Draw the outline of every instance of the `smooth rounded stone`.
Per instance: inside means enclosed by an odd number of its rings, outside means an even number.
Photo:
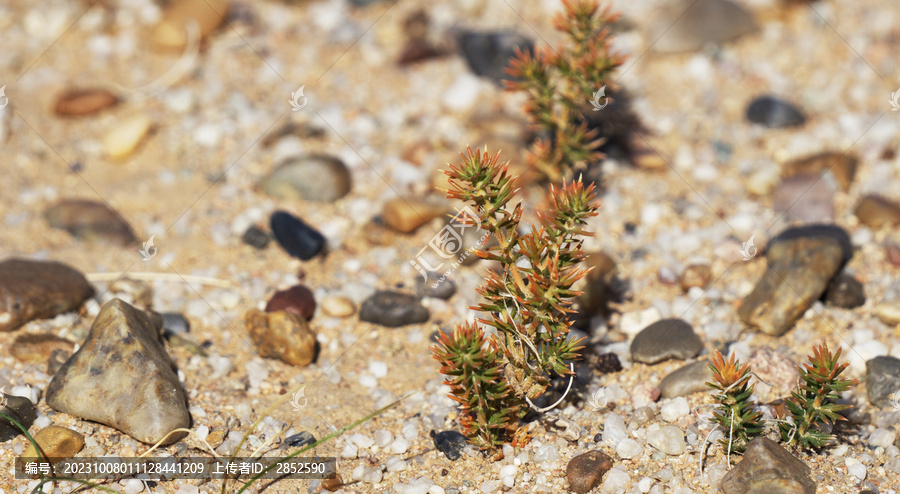
[[[802,125],[805,121],[805,116],[799,109],[787,101],[771,96],[760,96],[751,101],[746,110],[746,117],[748,121],[766,126],[770,128],[779,128]]]
[[[116,126],[106,133],[102,139],[103,147],[106,154],[115,159],[120,159],[128,156],[134,151],[148,133],[153,125],[153,121],[147,115],[137,115],[117,122]]]
[[[316,439],[313,434],[307,431],[302,431],[302,432],[289,436],[285,439],[284,444],[291,447],[297,447],[299,448],[316,442]]]
[[[584,269],[592,269],[585,277],[585,283],[582,289],[583,293],[578,298],[580,306],[588,317],[595,316],[607,317],[611,314],[610,303],[621,302],[620,283],[617,277],[617,269],[615,261],[609,254],[601,251],[588,252],[584,261]]]
[[[47,459],[54,464],[64,459],[73,457],[82,450],[85,444],[84,437],[79,433],[73,430],[63,427],[51,425],[40,430],[33,437],[34,441],[38,444],[43,458]],[[33,445],[29,443],[27,448],[21,458],[30,459],[38,459],[38,454]]]
[[[683,454],[686,449],[686,444],[684,438],[684,431],[677,426],[671,425],[660,427],[655,425],[647,428],[647,441],[649,445],[668,455],[675,456]]]
[[[412,295],[391,291],[378,291],[363,302],[360,309],[359,316],[361,321],[369,322],[389,327],[395,327],[426,322],[430,316],[428,309],[421,305],[419,299]]]
[[[201,40],[205,38],[219,27],[228,14],[229,4],[228,0],[179,0],[168,4],[163,14],[162,19],[154,28],[150,36],[153,43],[160,48],[178,50],[185,48],[189,40],[186,22],[195,21]]]
[[[833,220],[835,212],[834,199],[836,191],[833,186],[816,174],[809,173],[797,175],[783,179],[776,187],[773,197],[773,209],[777,215],[783,215],[782,220],[788,222],[814,223]]]
[[[260,250],[262,250],[266,248],[272,239],[271,235],[256,225],[251,225],[242,235],[241,239],[243,243]]]
[[[709,362],[706,360],[701,360],[696,362],[690,363],[674,371],[665,377],[658,386],[661,392],[661,398],[665,399],[683,396],[698,392],[707,391],[710,389],[705,383],[712,381],[712,372],[709,367]]]
[[[681,275],[680,280],[681,288],[686,292],[694,287],[705,288],[708,284],[712,276],[712,272],[711,267],[707,264],[690,264]]]
[[[270,312],[285,310],[293,313],[307,320],[311,319],[315,311],[316,304],[313,292],[303,285],[297,285],[288,289],[275,292],[266,304],[265,311]]]
[[[878,447],[880,446],[886,448],[892,445],[897,437],[893,431],[882,428],[876,428],[870,435],[867,443],[873,447]]]
[[[600,451],[590,451],[574,457],[569,462],[566,468],[566,472],[569,488],[577,494],[585,494],[601,484],[604,474],[612,468],[613,462],[609,456]]]
[[[144,443],[155,443],[177,428],[189,428],[190,421],[185,394],[174,369],[174,364],[165,351],[160,338],[162,322],[158,315],[142,311],[114,298],[102,307],[81,347],[63,366],[50,382],[46,391],[46,404],[58,411],[113,427]],[[171,444],[186,436],[185,432],[178,432],[167,437],[163,444]]]
[[[383,206],[381,216],[385,223],[392,228],[403,233],[409,233],[413,232],[426,223],[447,213],[449,209],[446,203],[442,202],[438,203],[412,197],[399,197],[387,201]]]
[[[740,319],[749,326],[774,336],[780,336],[789,330],[793,325],[825,291],[830,281],[853,254],[849,236],[843,229],[834,225],[806,225],[787,229],[769,242],[766,252],[768,268],[751,293],[745,297],[738,311]]]
[[[875,307],[874,314],[884,323],[890,325],[896,325],[900,324],[900,301],[892,301],[879,304]]]
[[[446,300],[452,297],[456,292],[456,286],[455,282],[447,278],[441,280],[442,276],[438,273],[433,272],[429,272],[426,279],[421,278],[417,278],[417,292],[420,297],[428,297],[442,299]]]
[[[816,494],[816,484],[810,477],[811,470],[805,463],[795,457],[788,451],[773,441],[765,437],[757,437],[750,442],[741,460],[722,479],[719,489],[730,494],[747,494],[765,492],[776,492],[782,494]]]
[[[80,116],[92,114],[117,103],[118,99],[115,95],[105,89],[95,88],[87,88],[83,89],[68,89],[57,97],[55,107],[55,111],[58,115],[67,116]]]
[[[260,186],[265,193],[276,198],[288,200],[303,200],[317,202],[333,202],[347,195],[351,189],[351,177],[350,172],[346,165],[338,158],[327,155],[314,154],[289,158],[280,164],[260,181]]]
[[[675,53],[699,50],[708,44],[717,44],[733,40],[755,30],[756,26],[752,15],[737,4],[727,0],[699,0],[695,2],[682,1],[670,9],[675,16],[665,16],[670,21],[665,24],[665,31],[657,40],[653,47],[655,51],[662,53]],[[675,23],[671,25],[671,19],[678,19]]]
[[[130,225],[123,219],[121,215],[103,203],[84,199],[63,199],[47,209],[44,215],[50,227],[62,229],[67,231],[79,240],[90,242],[105,242],[117,245],[128,246],[135,245],[138,241]]]
[[[184,334],[190,332],[190,323],[181,313],[166,313],[161,313],[163,329],[164,333],[169,334]]]
[[[661,390],[650,382],[640,382],[631,389],[630,398],[631,403],[634,408],[639,408],[644,407],[654,402],[660,398]]]
[[[687,359],[696,356],[703,349],[703,342],[688,323],[679,319],[663,319],[648,326],[635,336],[630,348],[632,361],[653,364],[670,359]]]
[[[783,177],[791,177],[802,174],[813,174],[818,176],[826,172],[832,173],[842,191],[847,192],[855,177],[859,161],[859,157],[855,154],[829,151],[819,153],[798,158],[785,162],[781,168]]]
[[[270,227],[277,242],[290,256],[305,260],[309,260],[321,252],[325,248],[326,240],[323,235],[300,219],[284,211],[277,211],[270,217]]]
[[[123,494],[138,494],[144,490],[144,481],[134,478],[130,478],[132,479],[123,480],[124,485]]]
[[[309,365],[316,357],[316,335],[309,327],[305,319],[295,313],[287,311],[263,312],[252,308],[245,313],[244,320],[252,341],[260,356],[266,358],[276,358],[291,365],[300,366]]]
[[[33,320],[51,318],[59,314],[77,309],[83,302],[94,294],[93,287],[80,272],[69,266],[58,262],[11,258],[0,262],[0,331],[12,331]]]
[[[470,444],[467,438],[459,432],[450,430],[438,432],[432,431],[430,434],[437,449],[443,453],[446,457],[452,461],[458,460],[461,456],[463,449]]]
[[[863,284],[851,275],[846,273],[841,273],[834,277],[829,284],[824,296],[825,302],[829,305],[849,309],[855,308],[864,305],[866,299]]]
[[[504,80],[510,80],[514,78],[505,72],[514,58],[516,48],[528,53],[532,52],[534,47],[533,41],[526,37],[517,33],[509,31],[493,31],[481,32],[462,30],[456,36],[457,45],[472,72],[479,76],[489,78],[499,85]]]
[[[342,318],[352,316],[357,309],[350,298],[339,296],[326,296],[321,302],[321,306],[323,313],[329,316]]]
[[[896,401],[897,397],[893,394],[900,392],[900,359],[889,356],[879,356],[867,361],[865,381],[869,403],[878,407],[885,408],[890,408],[894,406],[892,399]]]
[[[12,418],[27,430],[34,422],[37,417],[37,411],[34,405],[30,399],[23,397],[10,395],[0,392],[0,413]],[[5,442],[23,433],[19,428],[5,417],[0,417],[0,443]]]
[[[56,350],[62,350],[71,354],[74,350],[75,344],[70,341],[48,333],[28,333],[17,336],[13,341],[9,349],[10,353],[17,359],[22,362],[31,363],[41,363]]]
[[[900,225],[900,204],[884,197],[877,195],[865,195],[858,203],[854,213],[862,224],[874,230],[889,226],[895,226]]]

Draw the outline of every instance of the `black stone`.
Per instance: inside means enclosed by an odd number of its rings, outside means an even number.
[[[617,354],[612,352],[608,353],[602,354],[594,358],[590,358],[591,362],[596,370],[601,373],[612,373],[621,371],[623,368]],[[597,362],[593,362],[595,358]]]
[[[862,306],[865,302],[865,297],[863,284],[852,276],[848,274],[842,273],[834,277],[830,283],[824,295],[825,302],[829,305],[848,309]]]
[[[491,31],[487,32],[461,31],[457,37],[458,47],[473,73],[479,76],[489,78],[499,85],[504,80],[515,80],[512,76],[506,73],[506,69],[514,57],[516,47],[527,53],[533,52],[533,41],[517,33],[506,31]]]
[[[361,305],[359,316],[361,321],[369,322],[389,327],[397,327],[410,324],[422,323],[428,320],[430,315],[427,309],[421,304],[417,298],[411,295],[392,291],[380,291],[367,298]]]
[[[793,227],[789,227],[768,242],[766,249],[767,251],[774,245],[779,242],[801,238],[807,238],[822,237],[837,240],[841,246],[843,263],[849,261],[853,254],[853,246],[849,234],[842,228],[834,224],[822,223],[824,224],[809,224]]]
[[[244,233],[241,238],[244,243],[260,250],[265,249],[271,241],[271,237],[269,233],[254,225],[251,225]]]
[[[167,334],[177,334],[190,332],[190,323],[181,313],[161,313],[163,324],[163,331]]]
[[[433,439],[436,448],[443,453],[450,461],[455,461],[459,459],[463,450],[469,442],[467,438],[462,434],[456,431],[444,431],[436,433],[433,429],[430,434]]]
[[[270,226],[276,240],[283,249],[291,256],[304,260],[308,260],[315,256],[323,250],[326,240],[324,236],[300,219],[284,211],[278,211],[272,214],[270,221]]]
[[[801,125],[805,122],[805,116],[797,107],[783,100],[769,96],[762,96],[753,100],[749,105],[746,112],[746,118],[751,122],[761,124],[771,128],[777,128]]]
[[[417,278],[417,293],[422,297],[427,297],[443,299],[450,299],[456,292],[456,286],[454,282],[446,277],[441,281],[442,276],[436,272],[427,272],[427,280],[420,277]]]
[[[284,444],[291,447],[301,447],[307,445],[312,444],[316,442],[316,438],[310,432],[306,431],[301,432],[290,436],[285,439]]]
[[[0,413],[13,419],[26,429],[30,428],[36,418],[36,408],[28,398],[8,395],[4,393],[0,393],[4,406],[0,406]],[[18,427],[5,417],[0,416],[0,442],[5,442],[23,433]]]

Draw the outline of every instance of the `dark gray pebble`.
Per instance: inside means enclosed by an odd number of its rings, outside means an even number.
[[[163,331],[167,334],[177,334],[190,332],[190,323],[181,313],[161,313],[163,324]]]
[[[703,343],[693,330],[690,324],[680,319],[663,319],[648,326],[636,335],[630,347],[633,361],[654,364],[671,358],[686,359],[696,356],[703,349]]]
[[[805,122],[805,117],[801,111],[793,105],[781,99],[769,96],[762,96],[753,100],[749,105],[746,112],[747,119],[751,122],[761,124],[771,128],[777,128],[801,125]]]
[[[290,436],[285,439],[284,444],[291,447],[302,447],[316,442],[316,439],[313,434],[307,431],[303,431],[301,432]]]
[[[362,303],[359,316],[361,321],[370,322],[389,327],[397,327],[410,324],[422,323],[428,320],[430,315],[427,309],[421,304],[417,298],[411,295],[392,291],[378,291]]]
[[[255,225],[251,225],[244,233],[241,238],[244,243],[257,249],[261,250],[267,247],[271,240],[271,235],[267,232]]]
[[[510,80],[514,79],[505,70],[515,56],[516,47],[527,53],[533,51],[533,42],[524,36],[513,32],[503,31],[478,32],[474,31],[463,31],[457,35],[458,46],[470,68],[476,75],[488,78],[499,84],[504,80]]]
[[[825,300],[828,305],[849,309],[861,306],[866,302],[863,284],[852,276],[845,273],[841,273],[834,277],[828,287],[825,294]]]
[[[456,286],[454,282],[448,278],[441,279],[442,277],[439,273],[433,272],[427,272],[427,280],[421,277],[417,278],[417,288],[419,296],[424,297],[429,297],[443,299],[450,299],[456,292]]]
[[[436,448],[443,453],[450,461],[455,461],[459,459],[463,450],[469,442],[467,438],[462,434],[456,431],[444,431],[436,433],[433,429],[430,434],[433,439]]]

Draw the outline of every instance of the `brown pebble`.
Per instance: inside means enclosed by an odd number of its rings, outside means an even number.
[[[80,116],[92,114],[117,103],[118,99],[115,95],[105,89],[93,88],[88,89],[70,89],[58,96],[55,107],[55,112],[60,115],[69,116]]]
[[[878,229],[887,226],[900,225],[900,204],[881,196],[875,195],[867,195],[860,200],[855,209],[855,214],[861,223],[873,229]]]
[[[442,215],[448,211],[448,206],[441,204],[437,204],[420,199],[409,197],[391,199],[384,204],[382,215],[385,223],[396,230],[405,233],[411,233],[427,222]]]
[[[785,178],[800,174],[810,174],[819,175],[823,172],[830,171],[836,179],[842,191],[847,192],[854,179],[857,169],[859,160],[857,155],[828,151],[791,160],[782,165],[783,174]]]
[[[284,310],[295,313],[307,320],[312,318],[316,307],[316,303],[313,294],[308,288],[303,285],[297,285],[288,289],[275,292],[269,300],[265,308],[265,312],[274,312]]]
[[[299,366],[306,366],[314,360],[316,353],[316,338],[314,333],[303,318],[292,312],[285,311],[269,312],[262,312],[252,308],[244,315],[244,321],[258,354],[262,357],[279,359],[289,364]]]
[[[885,247],[886,258],[892,265],[896,266],[900,266],[900,245],[889,245]]]
[[[13,258],[0,262],[0,331],[13,331],[31,320],[49,318],[76,309],[88,298],[93,295],[94,289],[81,273],[69,266],[58,262],[26,260]]]
[[[192,20],[196,22],[199,28],[201,39],[205,38],[222,24],[228,12],[229,4],[226,0],[180,0],[170,4],[163,14],[163,18],[156,26],[151,35],[152,40],[157,46],[167,49],[182,49],[187,45],[188,35],[185,25],[188,20]]]
[[[74,351],[74,343],[70,341],[49,333],[28,333],[17,336],[10,346],[10,352],[18,361],[29,363],[42,362],[55,351],[61,350],[70,354]]]
[[[613,462],[609,456],[600,451],[590,451],[572,458],[566,468],[566,473],[570,489],[578,494],[585,494],[600,484],[605,473],[612,468]]]
[[[83,436],[79,433],[68,428],[51,425],[37,432],[33,437],[34,441],[38,444],[43,457],[48,459],[53,464],[65,459],[75,456],[83,448],[85,444]],[[28,459],[38,459],[37,451],[30,442],[22,457]]]
[[[80,240],[91,242],[107,242],[124,246],[137,243],[137,239],[128,223],[116,212],[103,203],[84,199],[63,199],[47,209],[44,213],[50,227],[64,229]]]
[[[337,473],[335,478],[328,479],[324,479],[321,484],[322,488],[329,491],[336,491],[344,486],[341,475]]]
[[[710,266],[707,264],[690,264],[682,274],[680,281],[682,289],[686,292],[693,287],[705,288],[708,284],[711,278],[712,274]]]

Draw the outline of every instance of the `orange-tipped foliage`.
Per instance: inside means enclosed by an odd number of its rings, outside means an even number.
[[[727,361],[717,350],[709,366],[713,373],[714,382],[706,384],[712,388],[718,390],[715,397],[719,404],[712,419],[719,424],[723,430],[726,437],[719,442],[730,452],[743,453],[751,440],[762,432],[762,414],[758,411],[754,411],[752,402],[749,400],[753,392],[753,387],[748,384],[751,376],[748,364],[740,366],[733,353]]]

